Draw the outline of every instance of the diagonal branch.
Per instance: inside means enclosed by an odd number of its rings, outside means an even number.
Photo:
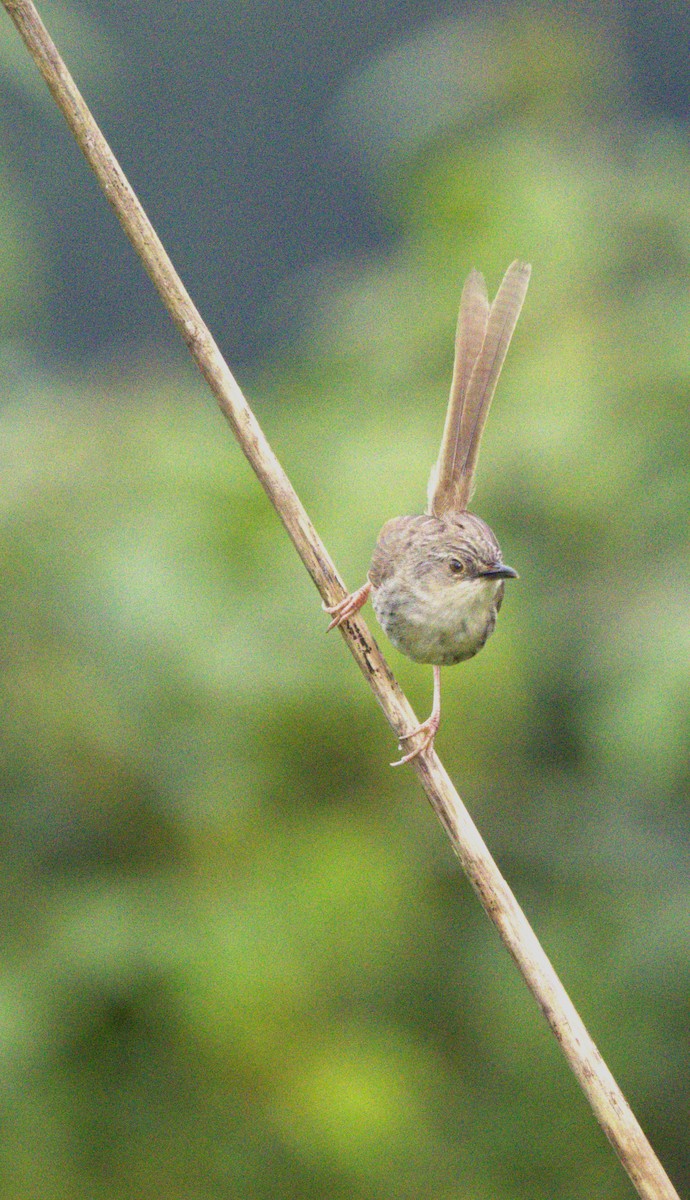
[[[324,601],[331,605],[344,596],[346,590],[325,548],[212,337],[184,287],[153,228],[72,79],[31,0],[2,0],[117,216],[212,391]],[[603,1060],[435,752],[411,763],[474,889],[545,1016],[600,1123],[643,1200],[679,1200],[676,1193],[619,1088]],[[419,723],[361,617],[357,616],[343,626],[343,636],[398,738]]]

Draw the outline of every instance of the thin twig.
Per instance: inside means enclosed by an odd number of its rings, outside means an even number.
[[[2,0],[115,212],[210,387],[324,601],[331,605],[344,596],[346,590],[327,552],[258,423],[79,92],[30,0]],[[643,1200],[680,1200],[619,1088],[603,1060],[436,754],[432,753],[411,763],[474,889],[538,1003],[598,1119]],[[343,626],[343,636],[398,738],[419,723],[360,616]]]

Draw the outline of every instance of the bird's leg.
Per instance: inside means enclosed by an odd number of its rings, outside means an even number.
[[[440,673],[440,666],[434,665],[433,669],[434,675],[434,682],[432,712],[428,718],[413,730],[400,736],[400,742],[422,733],[425,735],[419,746],[395,762],[391,766],[403,765],[423,753],[433,748],[434,739],[439,727],[441,706]]]
[[[333,617],[328,627],[327,632],[334,628],[338,627],[355,614],[365,603],[371,590],[371,584],[368,579],[360,588],[345,597],[335,605],[331,606],[322,605],[323,610]]]

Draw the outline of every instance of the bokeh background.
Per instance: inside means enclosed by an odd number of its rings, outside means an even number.
[[[0,25],[0,477],[2,785],[0,816],[0,1194],[4,1200],[288,1200],[524,1200],[634,1195],[535,1007],[466,883],[410,772],[389,770],[396,744],[337,635],[326,638],[319,600],[80,157],[5,14]],[[387,517],[421,509],[443,422],[460,285],[470,265],[484,269],[492,293],[512,257],[531,260],[534,277],[488,428],[475,503],[522,577],[509,590],[497,633],[477,660],[445,674],[440,753],[681,1194],[690,1191],[689,579],[690,423],[690,10],[685,6],[378,4],[50,1],[41,9],[107,135],[254,404],[267,432],[351,587],[362,581],[378,529]],[[420,715],[430,706],[431,672],[389,654]]]

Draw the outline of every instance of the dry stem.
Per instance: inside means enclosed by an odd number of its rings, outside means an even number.
[[[326,604],[334,604],[346,591],[332,561],[209,332],[184,287],[155,232],[74,83],[30,0],[2,0],[108,199],[227,418],[242,449],[273,504],[298,553]],[[492,920],[546,1018],[599,1121],[643,1200],[678,1200],[678,1196],[597,1049],[436,754],[414,759],[411,764],[488,916]],[[360,616],[356,616],[341,629],[344,637],[397,737],[419,724],[408,703]]]

